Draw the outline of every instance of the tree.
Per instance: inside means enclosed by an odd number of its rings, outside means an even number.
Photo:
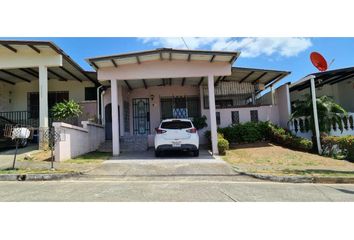
[[[338,104],[334,102],[333,98],[326,96],[321,96],[316,99],[317,111],[318,115],[319,129],[320,133],[329,133],[331,129],[332,123],[338,123],[339,129],[343,130],[343,125],[342,118],[348,115],[347,111]],[[316,141],[313,112],[313,108],[312,99],[310,95],[305,95],[305,100],[296,100],[293,104],[292,109],[293,109],[292,113],[290,117],[290,121],[300,117],[305,117],[309,119],[310,128],[312,132],[312,137],[314,149],[317,149]]]
[[[66,101],[57,103],[52,107],[51,112],[54,119],[59,120],[66,120],[74,117],[78,117],[81,113],[82,114],[81,108],[79,104],[72,100],[68,100],[70,101]]]

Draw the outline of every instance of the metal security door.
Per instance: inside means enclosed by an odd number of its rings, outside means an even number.
[[[134,135],[145,135],[150,133],[150,118],[149,103],[149,99],[147,98],[141,98],[137,99],[133,99],[133,131]]]

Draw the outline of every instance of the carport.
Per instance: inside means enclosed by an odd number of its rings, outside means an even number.
[[[210,112],[209,117],[211,130],[212,150],[213,154],[218,154],[217,141],[217,132],[214,85],[223,78],[231,75],[232,65],[239,55],[239,52],[214,51],[182,50],[163,48],[150,51],[146,51],[92,58],[87,61],[98,71],[98,81],[109,81],[111,86],[112,120],[112,141],[113,155],[117,156],[120,152],[119,134],[123,132],[119,130],[124,126],[123,121],[119,122],[119,111],[118,107],[122,94],[122,85],[129,90],[139,85],[146,89],[149,87],[171,85],[173,81],[179,81],[179,86],[194,85],[200,86],[205,83],[208,87],[208,96]],[[174,89],[169,90],[174,92]]]
[[[29,88],[33,82],[38,81],[39,111],[36,115],[36,122],[35,127],[43,128],[47,128],[49,120],[48,111],[48,79],[55,79],[63,82],[63,85],[67,80],[73,79],[80,82],[89,81],[98,84],[97,80],[93,78],[88,74],[57,46],[51,42],[43,41],[28,41],[6,40],[0,40],[0,82],[4,86],[1,92],[8,94],[12,93],[11,87],[17,86],[20,82],[23,88]],[[1,100],[0,112],[2,112],[4,117],[16,115],[16,117],[29,117],[23,116],[25,112],[28,116],[28,112],[23,109],[14,111],[9,105],[11,104],[11,98]],[[18,93],[22,95],[21,102],[26,102],[26,89]],[[19,104],[17,101],[12,104]]]

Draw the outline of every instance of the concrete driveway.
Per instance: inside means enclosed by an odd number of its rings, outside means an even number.
[[[137,152],[123,153],[118,157],[114,157],[111,159],[106,161],[99,167],[89,172],[88,175],[103,176],[116,176],[120,177],[139,176],[232,176],[237,174],[232,169],[230,165],[218,157],[214,157],[206,150],[201,150],[199,157],[193,157],[187,153],[175,152],[170,152],[163,155],[162,157],[156,158],[152,149],[144,152]]]
[[[0,168],[3,168],[10,167],[12,164],[15,152],[15,150],[14,148],[10,148],[12,149],[0,150]],[[38,152],[38,145],[34,144],[31,144],[24,148],[19,148],[18,151],[17,159],[23,158],[26,154],[32,154]]]

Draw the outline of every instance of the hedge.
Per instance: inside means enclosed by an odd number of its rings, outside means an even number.
[[[229,149],[229,141],[225,139],[222,133],[218,132],[217,138],[218,140],[218,151],[220,155],[225,155],[227,149],[228,151]],[[211,133],[210,131],[206,131],[205,133],[205,137],[209,140],[209,145],[211,148]]]
[[[219,128],[218,131],[228,142],[233,143],[252,143],[267,140],[289,148],[308,152],[312,150],[312,141],[304,138],[298,137],[293,134],[289,131],[273,124],[268,122],[247,122],[223,128]],[[206,131],[206,136],[210,141],[210,131]]]
[[[332,157],[339,159],[346,159],[352,161],[354,161],[354,136],[343,136],[341,137],[333,136],[322,137],[321,141],[323,149],[323,154]]]

